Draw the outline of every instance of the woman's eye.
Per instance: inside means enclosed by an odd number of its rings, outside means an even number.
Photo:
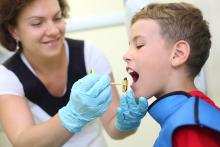
[[[63,17],[58,17],[54,18],[55,21],[59,21],[63,19]]]
[[[53,20],[55,21],[59,21],[63,19],[63,17],[61,13],[60,13],[56,15]]]
[[[33,23],[30,25],[35,26],[39,26],[43,23],[39,22],[37,23]]]
[[[40,26],[43,22],[39,20],[35,20],[29,23],[33,26]]]

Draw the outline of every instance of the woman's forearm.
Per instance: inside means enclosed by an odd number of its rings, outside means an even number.
[[[56,115],[55,116],[46,122],[43,123],[38,125],[33,126],[17,134],[14,141],[12,141],[13,146],[18,147],[31,147],[29,146],[36,147],[49,147],[47,146],[59,147],[63,145],[73,134],[67,131],[60,123],[59,117],[60,116]]]

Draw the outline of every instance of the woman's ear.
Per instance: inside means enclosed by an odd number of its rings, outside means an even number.
[[[9,26],[8,29],[9,32],[16,41],[19,41],[19,37],[18,37],[16,28],[12,26]]]
[[[171,62],[172,66],[176,67],[181,65],[185,63],[187,60],[189,56],[190,52],[190,47],[188,42],[183,40],[179,40],[181,41],[176,42],[174,46],[173,45],[173,50],[171,54]]]

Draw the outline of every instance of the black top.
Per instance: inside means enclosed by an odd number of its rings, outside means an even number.
[[[27,98],[28,99],[32,102],[36,104],[49,114],[51,116],[55,115],[58,111],[61,108],[66,105],[69,99],[71,88],[74,83],[79,79],[83,77],[87,74],[86,71],[84,56],[84,41],[78,40],[66,39],[69,47],[69,58],[68,75],[68,79],[66,87],[66,91],[63,96],[58,97],[56,96],[51,95],[50,93],[40,80],[33,74],[29,68],[25,65],[21,59],[20,52],[21,51],[18,51],[7,60],[3,63],[4,66],[16,74],[23,86],[24,91]]]

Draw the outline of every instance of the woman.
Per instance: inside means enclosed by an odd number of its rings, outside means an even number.
[[[105,129],[110,136],[116,139],[123,138],[134,132],[122,133],[115,128],[115,110],[118,105],[118,95],[115,87],[109,84],[110,80],[107,76],[89,75],[75,85],[70,94],[72,85],[79,79],[85,76],[92,67],[98,75],[108,75],[113,79],[110,66],[105,57],[93,46],[84,41],[68,39],[64,38],[65,28],[65,24],[64,19],[67,15],[68,7],[65,0],[4,0],[0,2],[0,42],[6,49],[17,52],[5,62],[0,68],[0,122],[13,146],[66,146],[77,146],[84,147],[89,146],[104,147],[105,145],[99,122],[96,118],[101,116],[101,121]],[[82,102],[86,94],[81,91],[86,85],[91,84],[97,85],[98,83],[102,85],[98,87],[103,87],[97,95],[105,94],[102,101],[98,99]],[[91,106],[91,111],[84,113]],[[37,120],[38,125],[34,123],[34,119]],[[77,124],[76,129],[71,127]],[[100,107],[95,108],[98,103]],[[91,95],[87,95],[88,100]],[[91,114],[94,118],[89,118]],[[84,114],[79,115],[80,111]],[[94,101],[94,105],[90,104]]]

